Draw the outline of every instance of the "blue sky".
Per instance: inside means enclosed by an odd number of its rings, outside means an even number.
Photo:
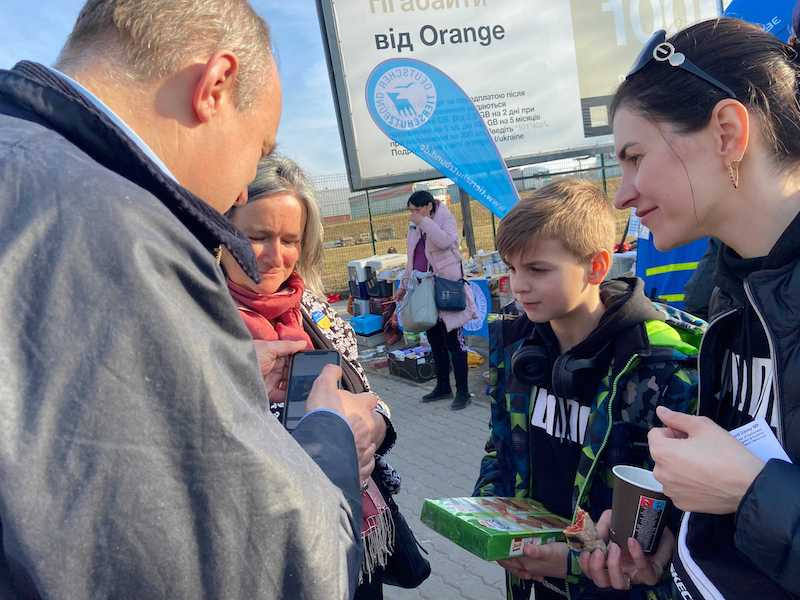
[[[278,138],[279,150],[297,160],[313,175],[343,173],[345,169],[314,0],[251,0],[254,7],[270,24],[277,53],[284,92],[284,108]],[[17,61],[24,58],[52,65],[82,5],[84,0],[0,0],[1,8],[0,13],[0,68],[10,68]]]

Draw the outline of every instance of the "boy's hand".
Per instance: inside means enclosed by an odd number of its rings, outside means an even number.
[[[675,537],[669,528],[665,528],[656,552],[649,556],[644,553],[639,543],[632,538],[628,539],[627,550],[623,551],[614,541],[609,543],[607,555],[597,549],[593,553],[583,552],[580,557],[581,568],[584,574],[593,581],[595,585],[601,588],[611,588],[619,590],[629,590],[632,585],[642,584],[652,586],[660,581],[664,570],[671,560],[675,544]],[[612,510],[605,510],[597,524],[598,533],[607,540],[611,521]]]
[[[567,544],[560,542],[554,542],[542,545],[526,545],[523,550],[523,556],[498,561],[498,564],[511,573],[521,579],[528,580],[542,581],[546,577],[551,577],[564,579],[566,575],[566,564],[568,552]]]

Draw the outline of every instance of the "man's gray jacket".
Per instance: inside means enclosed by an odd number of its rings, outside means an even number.
[[[360,508],[356,450],[347,422],[324,411],[307,417],[292,438],[265,409],[265,394],[250,335],[241,322],[212,252],[224,244],[253,277],[255,263],[247,241],[221,215],[166,177],[112,122],[45,68],[24,62],[11,71],[0,71],[0,473],[0,598],[144,598],[343,599],[351,597],[360,564]]]

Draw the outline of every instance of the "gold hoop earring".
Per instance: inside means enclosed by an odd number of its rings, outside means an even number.
[[[729,176],[734,189],[738,189],[740,181],[739,171],[739,167],[740,161],[732,161],[728,166]]]

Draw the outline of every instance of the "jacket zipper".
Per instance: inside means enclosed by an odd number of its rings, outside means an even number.
[[[681,551],[680,541],[685,526],[688,530],[688,524],[687,520],[690,513],[685,513],[682,518],[678,533],[678,555],[690,580],[703,593],[713,595],[714,591],[709,591],[707,587],[698,577],[687,563],[686,558]],[[697,415],[702,414],[700,404],[702,396],[702,368],[700,368],[700,359],[703,354],[703,346],[709,336],[714,325],[736,312],[738,309],[731,309],[717,316],[710,322],[706,331],[702,338],[698,352],[698,404]],[[774,346],[765,322],[755,303],[748,284],[745,280],[744,287],[747,298],[758,317],[765,331],[771,355],[774,361]],[[773,388],[776,396],[775,401],[779,402],[775,368],[773,366]],[[782,438],[783,415],[781,413],[781,427],[778,435]],[[691,554],[687,547],[688,559],[693,560]]]
[[[711,330],[714,325],[725,318],[736,312],[737,309],[731,309],[715,317],[709,324],[704,335],[701,338],[700,345],[698,349],[698,357],[697,374],[698,378],[697,393],[697,415],[702,415],[700,404],[702,396],[701,391],[702,370],[700,367],[700,358],[702,357],[703,345],[705,344]]]
[[[697,387],[697,409],[696,414],[701,416],[701,405],[702,393],[701,389],[702,381],[702,369],[700,365],[700,361],[703,355],[703,347],[710,335],[714,326],[727,317],[735,313],[739,309],[730,309],[712,319],[707,328],[705,333],[702,337],[698,350]],[[684,528],[685,524],[688,529],[688,524],[687,520],[690,513],[684,513],[681,519],[676,538],[678,556],[682,562],[688,577],[704,596],[703,590],[707,590],[707,586],[702,583],[687,564],[686,558],[681,553],[680,541]],[[691,559],[691,552],[688,557]]]
[[[640,355],[634,354],[629,359],[624,367],[617,375],[614,379],[612,385],[608,402],[608,414],[609,424],[606,430],[603,442],[595,455],[593,462],[581,488],[577,498],[572,520],[574,522],[577,511],[580,506],[581,500],[594,469],[607,443],[613,422],[612,417],[612,409],[617,390],[617,386],[620,378],[628,372],[632,364]],[[565,588],[567,593],[567,598],[571,600],[570,582],[566,582]]]
[[[784,436],[783,432],[784,426],[784,417],[782,404],[780,401],[778,381],[777,359],[775,351],[775,347],[766,321],[762,315],[752,293],[749,282],[745,279],[744,287],[748,300],[756,313],[762,325],[767,339],[771,357],[773,364],[773,382],[772,382],[775,399],[779,413],[780,421],[778,431],[778,437],[782,447],[784,446]]]

